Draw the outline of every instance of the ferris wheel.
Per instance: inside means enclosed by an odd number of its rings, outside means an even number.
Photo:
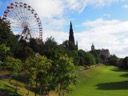
[[[5,11],[4,12],[3,18],[4,20],[9,22],[12,30],[14,33],[19,35],[19,40],[23,39],[27,41],[28,41],[32,38],[35,38],[42,41],[42,36],[43,32],[42,32],[43,30],[41,21],[38,15],[34,9],[30,6],[25,3],[21,2],[17,3],[19,2],[14,2],[16,3],[12,3],[8,6],[7,7]]]

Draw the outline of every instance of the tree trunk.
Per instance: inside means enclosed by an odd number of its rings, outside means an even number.
[[[63,91],[63,96],[64,96],[64,89]]]
[[[30,83],[29,81],[28,90],[28,94],[27,92],[26,96],[29,96],[30,87]]]
[[[35,96],[38,94],[36,94],[37,90],[37,82],[36,80],[36,85],[35,92]]]
[[[59,94],[57,95],[61,96],[61,85],[60,83]]]
[[[42,95],[42,88],[40,84],[40,96]]]
[[[15,86],[15,88],[16,86],[15,91],[17,95],[18,85],[17,80]]]

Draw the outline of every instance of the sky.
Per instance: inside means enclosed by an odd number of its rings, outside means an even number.
[[[0,16],[3,16],[4,11],[5,11],[7,6],[14,2],[22,2],[26,3],[35,9],[41,20],[43,28],[43,39],[44,41],[48,38],[52,36],[58,44],[61,44],[63,41],[68,40],[69,34],[69,27],[70,21],[72,22],[73,26],[75,41],[79,41],[78,42],[79,49],[82,49],[86,51],[90,51],[91,49],[91,45],[93,44],[95,45],[95,49],[109,49],[110,53],[116,55],[121,58],[128,56],[128,0],[0,0]]]

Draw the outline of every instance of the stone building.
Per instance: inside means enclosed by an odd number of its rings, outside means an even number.
[[[96,50],[100,56],[104,61],[105,62],[107,62],[110,57],[110,54],[109,49],[95,49],[94,43],[93,45],[92,43],[91,50],[92,51]]]

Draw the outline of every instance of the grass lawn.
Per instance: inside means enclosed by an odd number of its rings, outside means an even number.
[[[17,81],[17,82],[18,88],[17,86],[18,90],[18,92],[17,90],[18,94],[15,93],[16,86],[13,84],[16,84],[16,81],[12,80],[11,79],[11,83],[9,83],[9,79],[1,79],[0,77],[0,96],[35,96],[34,93],[35,92],[29,91],[29,95],[27,95],[28,93],[28,89],[27,89],[25,84]],[[50,94],[50,96],[57,96],[55,92],[53,91],[51,91]],[[0,72],[0,74],[3,74],[3,72]],[[38,93],[37,96],[40,96]]]
[[[113,66],[106,66],[102,65],[102,66],[97,67],[90,70],[85,71],[81,71],[77,74],[79,74],[79,83],[76,87],[74,91],[67,96],[128,96],[128,71],[121,70]]]
[[[10,84],[8,79],[3,79],[1,80],[0,81],[0,96],[27,96],[25,95],[29,92],[28,91],[25,87],[25,85],[19,82],[17,82],[18,86],[17,89],[18,87],[18,94],[15,93],[16,86],[13,85],[17,83],[13,80],[11,82],[11,84]],[[32,92],[30,92],[30,95],[34,96],[34,93]]]
[[[102,65],[85,71],[79,71],[78,74],[79,78],[79,82],[75,89],[72,93],[68,94],[68,96],[128,96],[128,71],[121,70],[113,66],[106,66]],[[8,82],[8,79],[0,79],[0,96],[26,96],[26,95],[28,91],[25,87],[26,85],[22,83],[18,82],[18,93],[17,95],[13,95],[15,92],[15,86],[14,86]],[[54,92],[50,92],[50,96],[56,96],[58,95]],[[34,93],[32,92],[31,91],[29,96],[34,96]],[[14,82],[15,84],[15,81],[11,82],[13,83]],[[38,94],[37,96],[39,96]],[[6,94],[7,93],[9,94]]]

